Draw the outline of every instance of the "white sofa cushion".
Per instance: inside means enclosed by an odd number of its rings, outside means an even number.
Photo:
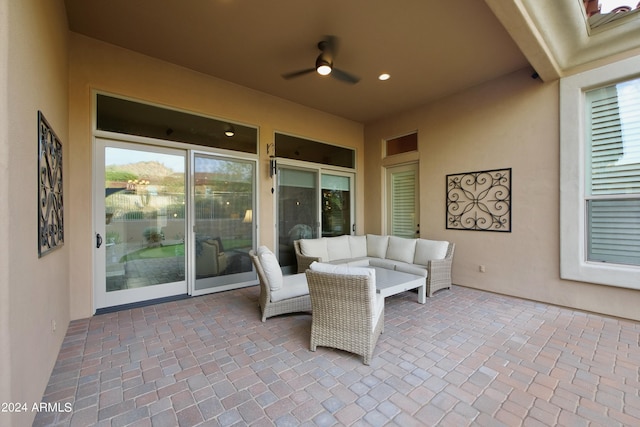
[[[283,284],[282,288],[271,293],[271,301],[275,302],[310,294],[309,291],[305,273],[301,273],[297,274],[284,276]]]
[[[362,276],[360,275],[369,276],[375,279],[375,270],[365,267],[358,267],[350,266],[347,264],[333,264],[317,262],[312,262],[309,268],[313,271],[317,271],[318,272],[336,274],[354,276]]]
[[[384,236],[369,234],[367,234],[367,256],[371,257],[384,259],[386,255],[388,244],[389,236]]]
[[[331,237],[326,238],[326,245],[328,257],[325,261],[330,261],[342,259],[350,259],[352,256],[350,248],[349,236],[345,235],[341,235],[343,236]]]
[[[422,266],[414,264],[402,263],[398,263],[395,267],[396,271],[407,273],[424,277],[428,277],[428,271],[426,266]]]
[[[415,256],[413,262],[414,264],[427,265],[429,260],[434,260],[445,259],[449,243],[448,241],[438,241],[423,239],[418,239],[415,250]]]
[[[321,238],[317,239],[301,239],[299,242],[302,255],[312,257],[319,257],[321,261],[328,261],[329,259],[327,249],[327,245],[326,238]]]
[[[369,259],[369,265],[373,267],[378,267],[387,269],[394,270],[396,265],[399,262],[394,260],[389,260],[377,258],[373,258]]]
[[[389,239],[388,248],[386,254],[386,258],[408,263],[412,263],[414,260],[416,243],[416,239],[403,238],[395,236],[390,236]]]
[[[279,290],[283,287],[283,274],[276,256],[265,246],[260,246],[258,250],[257,254],[266,277],[271,292]]]
[[[351,254],[351,258],[362,258],[367,256],[367,239],[365,235],[361,236],[349,236],[349,242]]]
[[[352,267],[368,267],[370,264],[370,258],[366,257],[361,257],[363,258],[355,258],[348,260],[346,263],[342,263],[348,265]]]

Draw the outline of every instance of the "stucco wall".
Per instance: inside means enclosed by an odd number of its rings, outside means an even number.
[[[259,237],[259,243],[273,248],[275,242],[274,197],[270,191],[274,183],[269,176],[266,145],[272,143],[276,131],[357,149],[357,165],[363,165],[363,125],[289,102],[275,97],[236,85],[76,34],[70,33],[70,137],[70,180],[73,184],[69,200],[69,214],[72,219],[69,231],[75,238],[71,247],[71,258],[75,261],[71,274],[71,319],[83,318],[92,315],[92,282],[93,238],[91,185],[92,181],[92,90],[98,90],[210,116],[248,124],[259,127]],[[356,182],[357,205],[362,207],[364,198],[363,175],[358,175]],[[363,224],[363,211],[357,211],[356,224]]]
[[[0,402],[39,402],[50,375],[69,321],[69,234],[65,234],[65,245],[42,258],[38,258],[38,169],[37,165],[38,143],[37,112],[41,110],[63,144],[63,161],[64,173],[68,172],[68,118],[67,53],[68,33],[63,0],[48,1],[23,0],[2,2],[0,22],[2,45],[0,80],[2,84],[2,107],[0,111],[0,180],[1,216],[0,241],[0,309],[2,324],[0,362]],[[29,412],[19,414],[0,413],[0,425],[30,425],[35,413]],[[70,184],[65,174],[64,179],[64,195],[69,194]],[[51,329],[55,320],[56,330]]]
[[[561,280],[559,276],[560,263],[559,238],[559,92],[558,82],[546,83],[531,79],[531,70],[523,70],[407,113],[369,125],[365,128],[366,158],[366,183],[380,183],[379,191],[383,189],[382,140],[418,129],[419,142],[421,229],[422,237],[454,241],[456,245],[452,282],[461,285],[616,316],[640,320],[640,293],[633,290]],[[445,226],[446,195],[445,190],[446,174],[512,168],[512,233],[447,230]],[[381,194],[365,200],[365,210],[371,213],[366,224],[366,232],[380,232],[384,229],[382,211],[383,193],[367,187],[367,194]],[[485,265],[486,273],[479,273],[479,265]]]
[[[8,101],[7,97],[8,85],[7,69],[8,63],[8,24],[9,20],[8,13],[8,2],[3,0],[0,4],[0,200],[8,200],[9,194],[9,152],[8,125],[9,121],[8,112]],[[10,343],[9,310],[9,267],[9,254],[6,249],[6,244],[2,244],[2,250],[0,250],[0,343]],[[0,401],[7,401],[11,396],[11,378],[9,374],[11,365],[11,353],[8,345],[1,345],[0,350]],[[7,242],[9,237],[9,227],[8,220],[10,209],[8,203],[0,203],[0,242]]]

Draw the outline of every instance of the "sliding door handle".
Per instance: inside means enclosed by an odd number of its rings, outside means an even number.
[[[103,242],[102,236],[98,233],[96,235],[96,248],[100,248]]]

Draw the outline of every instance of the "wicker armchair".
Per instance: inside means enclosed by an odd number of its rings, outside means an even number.
[[[274,292],[271,285],[267,279],[267,275],[257,254],[252,250],[249,254],[258,275],[260,286],[259,304],[262,312],[262,322],[266,322],[266,318],[282,314],[311,311],[311,302],[304,274],[298,274],[290,276],[283,277],[284,282],[283,287],[295,288],[293,292],[288,292],[289,296],[283,299],[274,298]]]
[[[445,258],[440,260],[432,260],[428,261],[427,270],[428,270],[427,281],[427,296],[431,297],[435,291],[447,288],[450,289],[452,284],[451,274],[453,258],[455,248],[455,244],[450,242],[447,251]]]
[[[306,271],[312,306],[312,323],[310,345],[310,350],[315,352],[317,346],[329,347],[343,350],[363,356],[364,364],[369,365],[378,339],[384,328],[384,298],[376,295],[375,282],[375,275],[370,274],[350,274],[318,272],[310,269]]]

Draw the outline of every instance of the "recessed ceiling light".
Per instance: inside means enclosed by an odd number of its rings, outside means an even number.
[[[389,74],[385,73],[381,74],[378,77],[379,80],[384,81],[388,80],[391,76]]]

